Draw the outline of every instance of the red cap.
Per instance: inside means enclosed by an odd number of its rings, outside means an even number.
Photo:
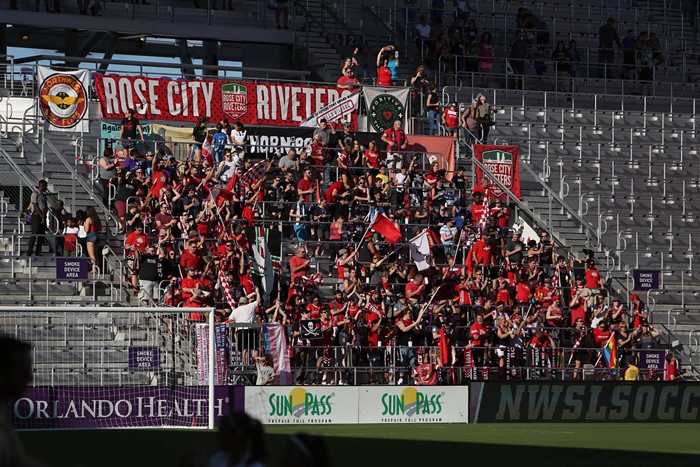
[[[630,297],[630,301],[638,300],[640,299],[639,295],[635,294],[632,294]]]

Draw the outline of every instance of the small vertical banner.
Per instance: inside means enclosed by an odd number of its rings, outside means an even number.
[[[520,193],[519,154],[519,147],[515,146],[477,145],[474,145],[474,153],[477,160],[481,162],[488,171],[503,185],[519,199],[523,199]],[[507,198],[506,193],[502,191],[500,187],[492,183],[489,188],[491,196],[504,200]],[[482,168],[476,165],[476,179],[478,183],[481,183],[483,177]]]
[[[227,351],[226,324],[215,324],[214,334],[215,332],[214,353],[215,358],[214,367],[214,385],[224,385],[228,384],[228,370]],[[195,324],[196,346],[197,376],[197,381],[198,385],[209,385],[208,376],[209,337],[208,324]]]
[[[50,131],[73,132],[89,132],[89,102],[90,76],[88,70],[66,71],[56,71],[50,68],[39,66],[37,70],[39,105],[43,116],[48,122]]]

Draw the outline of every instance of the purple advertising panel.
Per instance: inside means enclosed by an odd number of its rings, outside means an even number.
[[[639,270],[637,269],[632,271],[634,282],[634,290],[652,290],[659,289],[660,281],[660,270]]]
[[[88,280],[90,269],[90,258],[56,258],[56,279],[73,280]]]
[[[90,387],[58,386],[54,387],[37,387],[27,389],[21,398],[11,403],[8,408],[13,426],[18,429],[108,428],[177,426],[208,427],[208,390],[206,386],[178,387]],[[244,388],[240,386],[216,386],[214,399],[215,424],[218,425],[222,417],[233,411],[242,411],[244,407]]]
[[[128,352],[129,369],[133,371],[156,371],[160,369],[160,349],[157,347],[129,347]]]

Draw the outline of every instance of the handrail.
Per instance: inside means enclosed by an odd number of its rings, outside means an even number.
[[[227,66],[218,66],[192,63],[187,65],[188,68],[215,71],[254,72],[275,73],[281,75],[307,77],[311,75],[311,72],[303,70],[297,70],[270,68]],[[63,66],[64,62],[70,62],[102,64],[106,61],[104,59],[88,57],[78,57],[40,54],[15,60],[15,64],[25,64],[38,62],[44,60],[62,62],[61,68],[65,70],[77,70],[77,67],[71,67]],[[110,59],[108,61],[110,65],[125,65],[142,67],[145,63],[131,60],[124,60]],[[183,64],[175,63],[168,63],[164,62],[157,65],[158,68],[164,68],[181,69]]]
[[[310,13],[302,4],[302,2],[294,0],[294,4],[295,8],[298,8],[304,16],[308,24],[309,23],[315,23],[327,37],[332,37],[332,34],[327,30],[322,21],[321,21]],[[331,45],[341,57],[345,54],[344,53],[337,41],[333,41]],[[305,33],[308,34],[308,31]]]
[[[103,210],[105,217],[109,220],[113,221],[116,227],[115,232],[118,231],[119,222],[117,218],[112,214],[111,210],[102,203],[102,200],[95,196],[93,187],[89,186],[82,176],[80,176],[72,166],[66,161],[64,157],[53,144],[50,140],[44,137],[44,143],[54,154],[69,172],[71,174],[73,181],[79,183],[83,190],[90,195],[94,203]],[[73,193],[73,202],[75,202],[75,193]],[[72,209],[76,209],[74,205]]]
[[[550,186],[543,182],[541,179],[532,169],[527,162],[519,165],[525,168],[526,170],[532,177],[542,188],[549,196],[552,199],[558,203],[567,214],[572,216],[575,220],[579,222],[580,226],[585,229],[587,236],[594,236],[598,243],[592,248],[601,248],[601,243],[600,238],[593,228],[559,197]]]
[[[472,157],[471,162],[482,170],[483,175],[487,177],[493,183],[501,189],[506,194],[508,198],[513,200],[520,210],[526,213],[539,225],[544,227],[548,224],[538,214],[533,211],[522,201],[515,195],[503,184],[498,180],[496,176],[487,169],[484,164],[475,157]],[[558,246],[565,247],[567,246],[555,238]]]

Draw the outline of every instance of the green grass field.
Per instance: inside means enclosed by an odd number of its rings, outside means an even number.
[[[463,464],[504,467],[526,465],[550,466],[593,465],[637,466],[644,465],[669,466],[700,466],[700,425],[694,424],[514,424],[449,425],[396,425],[274,426],[266,428],[269,455],[267,466],[285,466],[280,457],[280,449],[289,434],[300,432],[326,436],[335,467],[399,466],[432,466],[436,460],[453,460]],[[216,450],[216,437],[213,432],[186,430],[123,430],[106,430],[41,432],[22,432],[21,436],[29,452],[56,467],[102,467],[177,466],[181,454],[197,449],[208,455]]]

